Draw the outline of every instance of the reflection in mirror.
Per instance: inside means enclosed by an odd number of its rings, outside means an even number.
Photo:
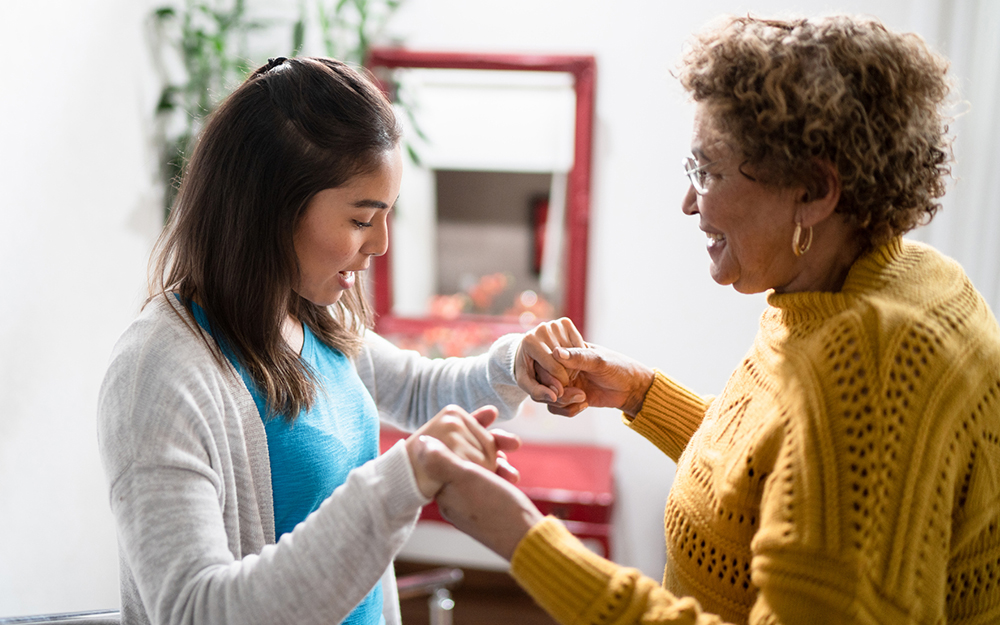
[[[437,288],[429,314],[448,317],[463,313],[497,315],[514,318],[530,328],[539,320],[554,318],[561,310],[558,276],[547,277],[543,288],[542,269],[553,174],[436,170],[435,175],[437,194]]]
[[[421,65],[429,56],[417,62],[375,62],[384,85],[391,85],[409,150],[416,156],[404,163],[403,185],[393,219],[389,260],[380,259],[375,286],[378,331],[404,346],[432,355],[466,355],[480,351],[501,333],[533,327],[539,321],[566,314],[582,325],[582,265],[572,278],[567,280],[570,248],[586,236],[585,221],[572,237],[567,200],[581,133],[577,126],[579,77],[570,63],[548,67],[543,71],[515,71],[518,57],[502,57],[506,61],[481,70],[482,57],[461,57],[454,67],[444,64]],[[584,178],[589,187],[589,163],[584,176],[576,175],[577,187]],[[406,51],[387,51],[388,56],[395,59]],[[589,160],[589,120],[585,153]]]

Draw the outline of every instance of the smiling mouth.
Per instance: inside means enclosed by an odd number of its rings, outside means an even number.
[[[708,237],[710,243],[714,244],[724,242],[726,238],[724,234],[718,233],[714,233],[706,232],[706,236]]]

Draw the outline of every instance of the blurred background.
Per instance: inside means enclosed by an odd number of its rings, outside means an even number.
[[[111,348],[144,301],[147,259],[165,216],[159,149],[165,128],[155,115],[163,86],[152,46],[152,13],[166,3],[131,0],[53,0],[41,3],[6,0],[0,5],[0,56],[6,68],[0,81],[0,542],[0,616],[118,607],[116,539],[94,433],[97,394]],[[688,35],[721,13],[771,15],[841,12],[874,14],[892,29],[916,31],[951,59],[958,88],[954,179],[943,211],[930,226],[912,234],[959,260],[996,311],[1000,305],[1000,107],[1000,4],[994,0],[794,0],[666,2],[659,0],[403,0],[379,31],[377,44],[399,44],[411,49],[476,53],[546,53],[594,56],[597,66],[586,292],[587,338],[657,366],[701,393],[717,393],[752,341],[764,299],[717,286],[708,276],[704,234],[679,209],[687,184],[679,163],[688,152],[692,109],[670,73]],[[529,403],[508,427],[532,441],[596,444],[615,450],[614,559],[659,579],[663,564],[662,507],[673,477],[674,464],[622,424],[614,411],[590,410],[574,420],[560,419]],[[252,50],[251,66],[289,52],[295,40],[305,53],[325,54],[324,40],[315,29],[296,40],[294,26],[306,0],[246,0],[245,10],[275,27]]]

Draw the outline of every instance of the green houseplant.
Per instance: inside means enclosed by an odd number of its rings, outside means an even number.
[[[382,32],[388,20],[403,0],[301,0],[297,16],[291,18],[263,17],[245,0],[184,0],[156,7],[150,14],[150,41],[154,63],[162,85],[155,109],[156,128],[155,141],[158,151],[160,175],[164,186],[165,212],[172,204],[188,154],[205,118],[224,97],[270,56],[283,55],[294,56],[304,51],[315,30],[323,54],[357,65],[362,64],[373,39]],[[275,42],[283,39],[286,43],[283,50]]]

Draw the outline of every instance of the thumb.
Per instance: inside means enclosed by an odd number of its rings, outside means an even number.
[[[568,369],[574,369],[582,371],[594,371],[603,365],[603,359],[597,350],[590,347],[582,348],[573,348],[557,347],[553,352],[553,357],[561,364]]]

